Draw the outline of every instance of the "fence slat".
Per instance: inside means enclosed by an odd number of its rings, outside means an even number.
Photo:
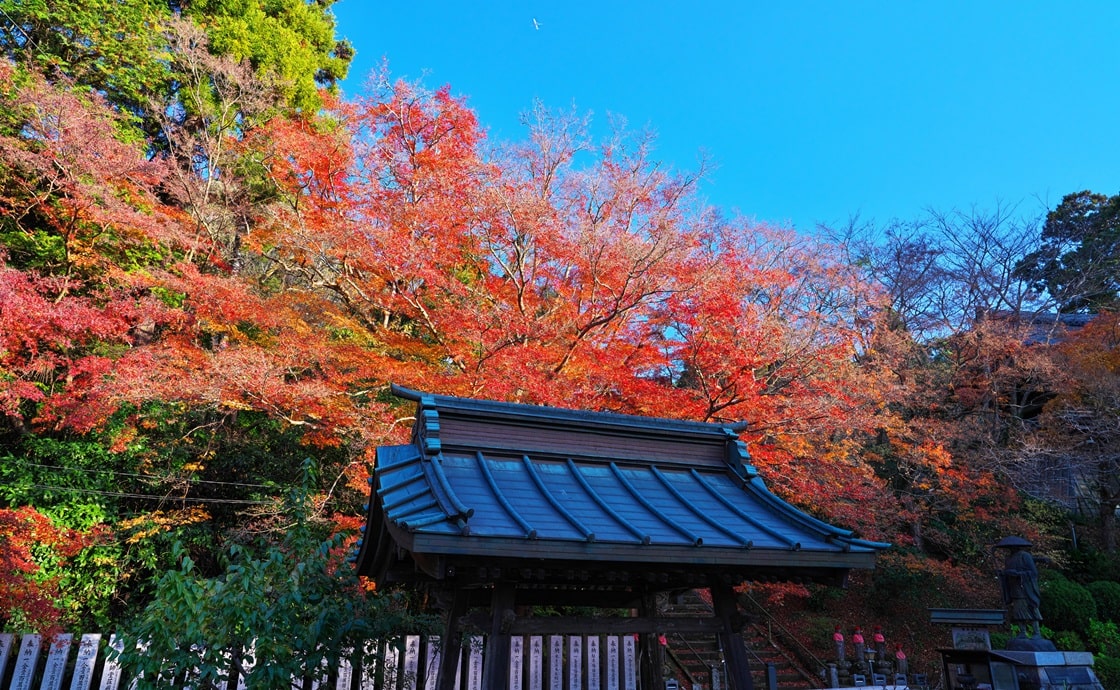
[[[581,690],[582,686],[582,637],[578,635],[571,635],[569,639],[568,661],[569,665],[569,680],[568,684],[569,690]]]
[[[40,686],[40,690],[60,690],[73,639],[73,634],[64,633],[57,635],[51,643],[50,649],[44,669],[43,677]]]
[[[107,653],[100,681],[99,690],[118,690],[120,682],[121,670],[118,661],[114,658],[109,657]],[[124,647],[123,642],[116,634],[110,635],[109,648],[118,652],[122,652]]]
[[[89,690],[93,680],[101,638],[101,634],[82,634],[80,641],[70,686],[70,690]]]
[[[625,690],[637,690],[636,653],[636,647],[634,635],[626,635],[623,639],[623,670]]]
[[[636,635],[554,635],[509,636],[509,667],[505,671],[509,690],[637,690],[638,678]],[[102,634],[83,634],[79,643],[72,634],[59,634],[45,650],[42,635],[0,634],[0,675],[0,679],[11,678],[0,690],[62,690],[65,682],[69,690],[133,690],[139,678],[133,677],[129,688],[123,688],[123,670],[111,653],[123,651],[123,639],[110,634],[103,665],[98,673],[98,657],[102,650]],[[442,652],[440,636],[409,635],[392,639],[367,642],[364,653],[346,652],[333,667],[323,661],[322,668],[292,679],[293,689],[303,686],[307,690],[435,690]],[[488,637],[472,636],[450,651],[456,654],[454,689],[459,690],[482,690],[482,677],[492,651]],[[257,663],[255,641],[237,657],[237,651],[223,653],[219,676],[223,687],[246,690],[246,677]],[[174,679],[187,690],[197,683],[198,668],[186,670],[186,677]],[[70,651],[77,644],[76,659]]]
[[[405,637],[405,652],[402,682],[402,690],[416,690],[418,685],[420,638],[418,635],[410,635]]]
[[[587,641],[587,684],[588,690],[600,690],[600,645],[598,636],[590,636]]]
[[[6,671],[14,637],[13,633],[4,633],[0,635],[0,684],[2,684]]]
[[[607,636],[607,690],[620,690],[619,685],[619,675],[620,641],[618,636]]]
[[[428,639],[425,670],[425,677],[424,690],[436,690],[436,685],[438,678],[438,671],[441,661],[441,640],[439,636],[429,636]]]

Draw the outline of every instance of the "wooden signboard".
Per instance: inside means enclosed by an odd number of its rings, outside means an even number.
[[[543,690],[543,636],[530,636],[530,666],[529,679],[530,681],[529,690]]]
[[[42,681],[40,685],[40,690],[60,690],[73,639],[72,634],[58,634],[52,642],[44,669]]]
[[[101,634],[83,634],[80,641],[70,686],[70,690],[89,690],[92,684],[101,638]]]
[[[635,636],[631,635],[626,635],[623,639],[623,678],[625,690],[637,690],[636,648]]]
[[[512,636],[510,640],[509,684],[510,690],[521,690],[523,683],[524,640],[522,636]]]
[[[0,634],[0,683],[1,685],[7,669],[8,661],[11,651],[14,635],[10,633]]]
[[[404,658],[402,690],[416,690],[418,686],[419,656],[420,650],[420,637],[417,635],[410,635],[405,637],[405,654]]]
[[[425,669],[425,677],[424,690],[436,690],[436,686],[438,678],[438,671],[441,661],[441,640],[439,636],[430,636],[428,640]]]
[[[587,673],[587,684],[588,690],[600,690],[600,670],[601,664],[599,636],[590,636],[587,641],[587,656],[588,660]]]
[[[617,636],[607,636],[607,670],[606,674],[607,682],[607,690],[620,690],[619,664],[620,656],[620,638]]]
[[[569,677],[568,690],[582,690],[582,638],[576,634],[569,637]]]
[[[564,690],[563,685],[563,650],[564,652],[563,636],[557,635],[550,636],[549,679],[549,690]]]
[[[121,669],[119,664],[116,660],[107,655],[105,661],[100,681],[99,690],[118,690],[121,678]],[[115,650],[119,652],[123,651],[123,642],[115,634],[110,636],[109,645],[110,649]]]
[[[30,690],[40,650],[41,636],[36,634],[23,635],[14,669],[14,673],[10,685],[10,690]]]

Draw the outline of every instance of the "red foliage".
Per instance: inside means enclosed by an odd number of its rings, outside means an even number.
[[[44,577],[33,553],[33,549],[51,549],[56,556],[63,559],[70,557],[90,544],[97,535],[85,535],[59,528],[47,517],[30,507],[14,508],[0,508],[0,622],[17,621],[28,629],[48,631],[52,630],[60,613],[54,603],[57,599],[57,580]]]

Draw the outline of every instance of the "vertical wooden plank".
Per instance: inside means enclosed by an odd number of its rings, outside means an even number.
[[[549,639],[550,645],[549,668],[549,690],[563,690],[563,678],[564,637],[559,635],[552,635]]]
[[[107,649],[107,655],[104,664],[100,681],[99,690],[118,690],[121,678],[121,669],[117,660],[109,656],[109,652]],[[111,634],[109,642],[109,648],[118,652],[123,652],[123,641],[119,639],[117,635]]]
[[[485,687],[503,690],[508,687],[509,654],[511,650],[510,641],[510,626],[516,618],[516,587],[500,583],[495,585],[491,598],[491,623],[487,642],[483,669],[482,682]]]
[[[89,690],[92,683],[101,638],[101,634],[83,634],[80,641],[70,686],[70,690]]]
[[[607,690],[620,690],[619,659],[620,661],[620,640],[618,636],[607,636],[607,669],[606,674],[607,686]]]
[[[51,644],[44,670],[43,676],[40,686],[40,690],[60,690],[69,655],[73,640],[72,634],[64,633],[56,636]]]
[[[445,621],[443,639],[443,652],[441,656],[439,675],[437,686],[439,690],[458,690],[460,685],[462,666],[462,634],[461,617],[467,613],[468,607],[468,594],[463,588],[456,588],[452,593],[452,600],[451,605],[445,612]]]
[[[543,636],[530,636],[530,672],[529,674],[530,686],[529,690],[543,690]]]
[[[425,677],[424,690],[435,690],[438,677],[438,671],[441,664],[441,638],[438,636],[429,636],[427,640],[427,644],[425,668]]]
[[[467,684],[468,690],[482,690],[483,655],[484,649],[484,642],[482,636],[472,636],[469,640],[469,651]]]
[[[420,637],[417,635],[410,635],[405,638],[405,650],[402,684],[402,690],[417,690],[418,684],[419,650],[420,652]]]
[[[359,686],[361,690],[377,690],[378,652],[380,648],[380,640],[372,640],[365,642],[361,659],[361,673]]]
[[[2,633],[0,636],[0,683],[2,683],[6,671],[14,637],[13,633]]]
[[[587,640],[586,650],[587,664],[587,684],[588,690],[601,690],[600,671],[602,660],[600,654],[600,638],[597,636],[590,636]]]
[[[753,681],[750,674],[749,659],[741,632],[744,620],[738,609],[737,599],[731,585],[713,576],[709,585],[715,617],[720,620],[722,629],[719,634],[719,642],[725,654],[725,668],[729,690],[753,690]]]
[[[238,671],[238,678],[236,686],[236,690],[247,690],[247,675],[252,672],[256,662],[255,640],[245,649],[241,650],[241,655],[239,663],[241,670]]]
[[[41,636],[36,634],[23,635],[15,665],[12,679],[10,685],[10,690],[30,690],[40,651]]]
[[[568,661],[569,666],[568,681],[568,690],[582,690],[582,637],[579,635],[571,635],[569,638]]]
[[[399,671],[399,651],[396,640],[389,640],[385,642],[382,652],[382,662],[383,666],[382,683],[383,690],[396,690]]]
[[[624,690],[637,690],[637,672],[636,641],[634,635],[624,635],[623,640],[622,658],[623,666],[623,676]]]
[[[340,655],[335,684],[334,686],[335,690],[351,690],[354,678],[353,669],[351,658],[353,654],[353,650],[347,650]]]
[[[522,690],[523,681],[524,639],[522,636],[511,636],[510,641],[509,684],[509,690]]]
[[[330,669],[327,658],[323,658],[320,663],[317,669],[305,669],[306,676],[310,676],[310,690],[326,690],[329,682]]]

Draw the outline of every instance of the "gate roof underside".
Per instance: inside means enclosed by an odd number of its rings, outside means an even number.
[[[364,538],[357,557],[358,571],[382,582],[471,575],[480,584],[515,572],[528,579],[555,580],[544,572],[567,572],[569,579],[629,581],[631,577],[659,580],[668,586],[691,584],[695,576],[720,575],[743,579],[842,582],[850,568],[873,568],[877,553],[889,545],[858,539],[851,532],[815,519],[770,493],[752,465],[735,426],[589,412],[423,394],[395,387],[394,394],[418,402],[411,443],[378,448]]]

